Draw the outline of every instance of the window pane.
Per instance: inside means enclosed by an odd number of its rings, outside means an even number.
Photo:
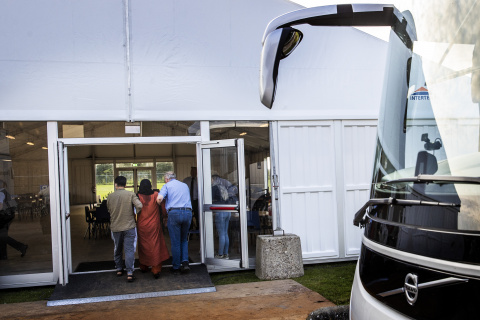
[[[52,259],[51,224],[47,144],[47,127],[46,122],[4,122],[0,134],[0,186],[2,190],[0,197],[2,207],[11,213],[8,218],[4,216],[0,222],[0,276],[22,274],[53,272]]]
[[[97,200],[105,199],[108,195],[114,191],[114,178],[113,163],[109,163],[105,164],[95,164],[96,171],[95,179],[96,183],[96,188],[97,202],[100,202]]]
[[[156,188],[159,189],[161,189],[164,184],[164,180],[163,177],[166,172],[170,171],[174,171],[174,167],[173,162],[157,162],[156,165],[156,170],[157,184]]]

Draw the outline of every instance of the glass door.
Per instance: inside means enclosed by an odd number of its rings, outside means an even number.
[[[154,181],[152,179],[154,175],[154,170],[149,168],[142,168],[126,169],[118,169],[118,173],[116,176],[120,175],[126,177],[127,183],[125,189],[137,193],[141,180],[146,179],[150,180],[153,185]]]
[[[120,169],[119,171],[118,169],[118,174],[115,176],[123,176],[125,177],[127,181],[126,184],[125,189],[134,192],[136,192],[135,185],[134,176],[135,178],[135,169]]]
[[[225,267],[248,268],[249,264],[248,257],[248,242],[246,208],[244,150],[244,139],[230,139],[197,143],[198,165],[200,228],[202,232],[201,243],[201,254],[206,264]]]

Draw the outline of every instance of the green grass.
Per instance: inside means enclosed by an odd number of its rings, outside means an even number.
[[[113,184],[102,185],[98,184],[96,186],[96,192],[97,198],[99,195],[102,199],[105,197],[110,193],[114,191],[114,187]]]
[[[355,272],[356,262],[344,262],[338,263],[312,265],[305,265],[304,268],[305,275],[294,280],[313,291],[317,292],[332,302],[337,305],[344,305],[350,303],[350,294]]]
[[[340,305],[349,304],[350,300],[351,287],[353,282],[356,262],[343,262],[337,263],[310,265],[304,265],[304,276],[292,279],[310,289],[318,293],[335,304]],[[242,283],[262,281],[255,276],[255,270],[250,270],[246,271],[242,271],[222,273],[214,273],[210,274],[213,284],[218,285]]]
[[[53,292],[55,286],[44,286],[40,287],[21,288],[11,289],[6,289],[0,290],[0,304],[14,303],[23,302],[30,302],[48,299]]]
[[[238,271],[218,273],[211,273],[210,276],[212,281],[214,285],[220,285],[233,284],[244,283],[264,281],[256,277],[255,270],[247,270],[245,271]]]

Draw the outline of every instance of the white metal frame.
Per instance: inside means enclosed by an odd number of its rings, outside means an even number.
[[[68,146],[91,145],[110,145],[133,144],[160,144],[183,143],[196,143],[202,140],[202,136],[174,137],[133,137],[111,138],[59,138],[57,136],[54,150],[55,154],[55,165],[53,171],[49,167],[50,172],[58,172],[55,178],[55,183],[54,188],[49,189],[61,190],[58,195],[51,194],[51,199],[56,199],[56,211],[51,213],[59,217],[56,222],[57,236],[53,246],[58,255],[57,258],[59,269],[54,272],[54,276],[58,276],[59,284],[66,285],[68,282],[68,277],[72,272],[71,240],[69,215],[68,164]],[[58,130],[55,122],[55,129],[52,130]]]
[[[60,192],[59,196],[60,200],[60,220],[62,251],[62,276],[60,283],[64,285],[68,284],[68,276],[72,271],[71,243],[70,226],[70,219],[69,221],[70,213],[69,193],[68,176],[68,150],[61,141],[58,144],[59,174],[59,182]]]
[[[203,182],[206,176],[211,178],[210,153],[204,154],[204,151],[216,148],[237,147],[237,159],[239,199],[240,238],[241,254],[240,268],[249,268],[248,247],[247,221],[246,206],[246,194],[241,190],[245,190],[245,170],[244,147],[244,139],[230,139],[228,140],[205,141],[201,143],[197,143],[197,175],[199,183],[198,186],[198,191],[200,223],[200,230],[204,231],[201,237],[201,255],[202,263],[225,267],[238,267],[238,261],[232,260],[215,259],[212,249],[206,247],[206,238],[208,233],[204,224],[206,217],[205,212],[204,203],[211,203],[211,188],[204,188]]]

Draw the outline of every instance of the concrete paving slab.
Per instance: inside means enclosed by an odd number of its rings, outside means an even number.
[[[0,306],[0,319],[129,319],[261,319],[306,319],[311,312],[318,309],[335,305],[319,294],[310,290],[291,279],[216,286],[216,292],[131,300],[91,303],[87,304],[47,307],[45,301],[27,303],[7,304]]]

